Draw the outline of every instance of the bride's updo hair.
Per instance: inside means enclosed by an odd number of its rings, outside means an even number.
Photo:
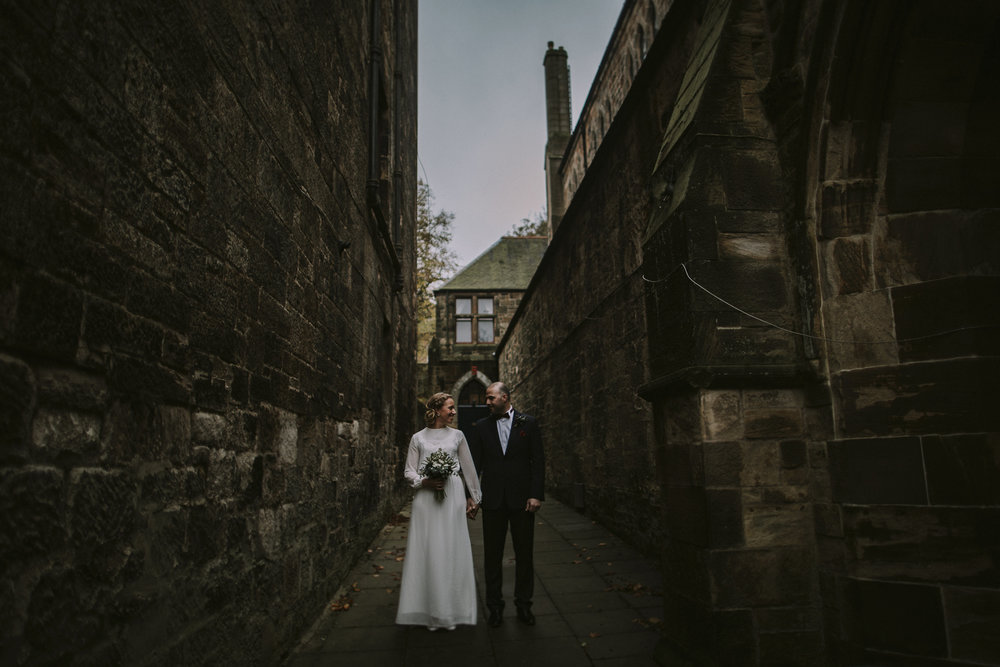
[[[426,411],[424,415],[425,423],[428,427],[432,427],[435,423],[437,412],[448,400],[453,398],[450,394],[443,392],[438,392],[431,397],[426,403]]]

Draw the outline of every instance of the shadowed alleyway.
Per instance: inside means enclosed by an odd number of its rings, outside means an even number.
[[[353,570],[347,582],[286,662],[286,667],[381,664],[415,666],[481,665],[485,666],[542,665],[549,667],[592,665],[655,665],[652,655],[660,635],[657,629],[662,613],[659,569],[601,526],[559,502],[549,500],[538,514],[535,538],[536,587],[533,610],[539,622],[532,628],[519,624],[509,603],[502,627],[489,629],[482,603],[476,627],[461,626],[453,632],[430,632],[421,627],[404,627],[394,625],[402,560],[406,546],[408,507],[398,521],[386,526]],[[481,519],[470,523],[479,599],[483,600]],[[504,578],[506,599],[511,600],[514,562],[508,539]]]

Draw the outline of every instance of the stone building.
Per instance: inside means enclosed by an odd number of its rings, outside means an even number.
[[[436,304],[435,333],[428,350],[428,365],[418,367],[420,383],[419,396],[424,400],[435,392],[444,391],[454,396],[458,407],[457,426],[465,431],[479,418],[488,414],[485,402],[485,388],[499,378],[496,354],[497,341],[503,336],[527,286],[547,247],[547,237],[503,237],[434,292]]]
[[[567,204],[552,242],[499,348],[500,366],[522,404],[538,413],[545,427],[556,495],[584,504],[589,512],[662,557],[665,601],[663,655],[684,664],[781,665],[1000,665],[1000,437],[997,426],[1000,257],[997,211],[1000,140],[995,83],[1000,77],[1000,6],[990,3],[710,0],[674,3],[661,15],[657,3],[629,0],[623,7],[618,33],[652,8],[658,21],[649,50],[589,163],[568,148],[559,169]],[[573,415],[546,390],[556,384],[580,388]],[[591,128],[578,124],[568,145],[581,145]],[[613,37],[610,45],[634,43],[627,34]]]
[[[3,3],[0,15],[0,189],[0,566],[2,570],[0,663],[19,664],[274,665],[333,595],[343,576],[406,496],[399,480],[408,437],[413,430],[416,155],[416,3],[367,0],[329,3],[123,2]]]

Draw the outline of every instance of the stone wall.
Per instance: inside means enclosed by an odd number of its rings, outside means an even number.
[[[915,664],[1000,664],[1000,535],[985,526],[1000,525],[1000,431],[995,413],[1000,397],[995,378],[1000,367],[1000,233],[998,229],[1000,150],[994,84],[1000,74],[1000,6],[964,3],[958,9],[933,2],[917,2],[906,8],[849,6],[841,18],[838,52],[868,61],[868,54],[893,54],[860,78],[849,62],[834,60],[817,153],[816,220],[819,316],[827,336],[825,361],[832,389],[835,435],[827,444],[831,487],[817,511],[823,583],[831,647],[844,663]]]
[[[645,70],[638,72],[635,92],[626,98],[562,220],[499,349],[500,373],[512,389],[512,403],[520,410],[539,416],[546,444],[547,488],[554,497],[584,509],[648,553],[655,553],[663,537],[662,496],[657,483],[651,409],[636,393],[645,380],[647,351],[641,252],[642,236],[651,208],[647,186],[662,129],[660,118],[649,112],[676,93],[676,77],[653,77]],[[665,54],[691,40],[681,35],[677,42],[660,41],[659,47]]]
[[[996,93],[1000,8],[988,3],[708,0],[672,5],[618,115],[585,174],[504,342],[500,369],[514,384],[516,404],[540,415],[550,444],[550,486],[568,501],[585,481],[586,509],[663,558],[665,606],[661,655],[666,665],[1000,665],[997,534],[1000,445],[995,414],[1000,271],[996,187],[1000,154]],[[627,448],[633,461],[656,461],[656,478],[644,480],[663,513],[624,494],[615,464]],[[650,401],[652,436],[627,421],[635,391]]]
[[[413,214],[415,197],[415,7],[381,1],[377,30],[381,59],[372,53],[370,3],[343,1],[317,8],[193,2],[39,3],[10,0],[0,14],[0,186],[5,208],[0,223],[0,591],[0,662],[7,664],[274,664],[321,610],[375,532],[402,501],[401,462],[414,422]],[[390,105],[378,120],[382,154],[369,157],[371,62]]]

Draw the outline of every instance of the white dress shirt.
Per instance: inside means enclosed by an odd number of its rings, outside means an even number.
[[[514,410],[511,406],[506,414],[506,415],[498,417],[496,421],[499,439],[500,441],[503,453],[506,454],[512,423]]]

